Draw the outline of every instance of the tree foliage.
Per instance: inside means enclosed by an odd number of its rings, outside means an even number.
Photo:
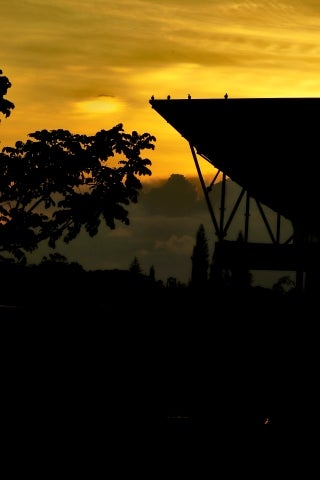
[[[139,275],[142,274],[142,269],[140,265],[140,263],[137,257],[135,256],[131,263],[129,267],[129,272],[130,272],[135,275]]]
[[[196,241],[191,258],[192,262],[191,285],[195,287],[200,287],[206,285],[208,279],[209,257],[209,251],[207,238],[204,226],[201,223],[196,234]]]
[[[0,154],[0,252],[6,252],[21,260],[25,259],[25,253],[35,250],[41,241],[47,240],[50,247],[54,248],[58,239],[62,238],[67,243],[75,239],[83,228],[92,237],[97,234],[102,220],[111,229],[115,229],[116,221],[129,225],[129,216],[127,206],[138,201],[139,192],[142,186],[139,176],[151,175],[150,160],[141,156],[143,150],[154,149],[155,138],[148,133],[138,134],[135,130],[130,134],[124,132],[123,125],[119,124],[109,130],[102,130],[91,136],[70,133],[68,130],[43,130],[30,133],[26,142],[18,141],[14,147],[5,147]]]
[[[12,86],[11,83],[7,77],[3,75],[3,73],[1,69],[0,70],[0,113],[2,113],[5,117],[9,117],[13,108],[14,108],[14,104],[8,100],[4,98],[6,96],[8,89]]]

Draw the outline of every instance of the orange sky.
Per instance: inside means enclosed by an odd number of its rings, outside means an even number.
[[[16,105],[10,117],[2,120],[0,127],[1,146],[11,145],[17,140],[26,140],[27,134],[40,129],[67,129],[74,133],[94,134],[101,129],[108,129],[119,123],[123,123],[125,131],[149,132],[157,138],[155,150],[147,153],[152,162],[152,179],[167,178],[174,172],[188,176],[196,174],[188,143],[152,109],[148,101],[153,94],[157,98],[186,98],[189,92],[193,98],[222,98],[227,91],[230,97],[320,96],[320,2],[313,0],[254,1],[208,0],[101,0],[10,0],[1,4],[1,54],[0,67],[13,84],[6,97]],[[212,166],[203,162],[203,173],[212,172]]]

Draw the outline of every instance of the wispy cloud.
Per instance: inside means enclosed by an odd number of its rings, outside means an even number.
[[[149,132],[157,137],[155,151],[150,154],[153,176],[168,178],[171,173],[194,174],[194,165],[186,142],[161,118],[151,108],[148,101],[152,93],[158,98],[165,98],[169,93],[174,98],[185,98],[189,92],[193,98],[222,97],[227,90],[230,97],[320,96],[320,2],[313,0],[130,0],[113,1],[109,0],[10,0],[1,3],[1,67],[12,83],[7,97],[17,106],[10,118],[1,123],[1,147],[13,143],[18,139],[25,140],[28,133],[44,128],[49,129],[64,128],[76,133],[93,134],[103,128],[108,129],[121,122],[127,131]]]

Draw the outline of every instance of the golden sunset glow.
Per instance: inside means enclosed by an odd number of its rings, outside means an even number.
[[[125,131],[149,132],[157,138],[155,149],[149,156],[152,162],[152,179],[166,178],[174,172],[188,176],[196,174],[187,142],[152,109],[148,101],[153,94],[157,98],[186,98],[189,92],[193,98],[222,98],[227,91],[230,97],[316,97],[320,95],[320,3],[312,0],[253,1],[247,0],[127,0],[116,2],[109,0],[78,1],[72,0],[12,0],[2,4],[1,68],[12,84],[7,96],[16,106],[11,116],[1,122],[0,138],[2,146],[11,145],[17,140],[25,140],[28,133],[41,129],[65,128],[75,133],[93,134],[102,129],[108,129],[119,123],[123,124]],[[203,173],[212,172],[212,167],[204,162]]]
[[[100,118],[102,115],[107,114],[106,115],[119,112],[124,111],[124,105],[115,99],[102,97],[103,98],[85,100],[74,104],[75,112],[77,114],[87,116],[85,117]]]
[[[317,447],[319,395],[317,388],[319,349],[317,317],[320,297],[320,207],[317,140],[320,103],[320,0],[0,0],[1,37],[0,58],[0,311],[4,368],[1,376],[3,415],[1,424],[4,452],[10,469],[39,471],[48,465],[54,472],[78,470],[90,479],[113,464],[118,471],[150,471],[153,466],[165,480],[173,475],[178,480],[193,472],[193,479],[243,476],[260,480],[261,472],[290,479],[290,466],[303,465],[303,471],[316,471],[319,461]],[[315,475],[301,475],[306,480]]]

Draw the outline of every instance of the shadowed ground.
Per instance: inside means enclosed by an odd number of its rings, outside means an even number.
[[[214,310],[205,297],[201,300],[183,292],[149,294],[149,304],[141,305],[135,292],[123,299],[113,297],[112,305],[106,303],[94,308],[72,305],[58,305],[50,309],[43,307],[1,308],[2,378],[2,436],[8,456],[16,457],[17,451],[25,463],[32,464],[40,457],[48,462],[55,458],[58,463],[64,458],[85,468],[102,462],[106,471],[116,457],[122,459],[117,467],[126,468],[124,458],[131,458],[135,466],[145,466],[146,458],[161,471],[170,459],[178,469],[207,467],[212,468],[222,463],[228,471],[240,460],[243,468],[251,466],[253,457],[262,464],[290,455],[309,444],[308,452],[311,457],[318,428],[318,345],[315,321],[306,305],[302,301],[273,298],[264,292],[240,296],[227,294]]]

